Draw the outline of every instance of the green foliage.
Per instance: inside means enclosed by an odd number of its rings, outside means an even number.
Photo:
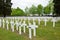
[[[33,5],[31,5],[33,6],[29,8],[27,7],[26,6],[25,12],[28,14],[29,13],[33,15],[35,14],[39,14],[39,16],[43,14],[44,12],[44,14],[48,14],[53,13],[54,9],[53,11],[54,7],[53,4],[54,6],[53,0],[50,0],[48,5],[45,7],[43,7],[40,3],[37,7]]]
[[[17,9],[12,9],[12,14],[10,15],[15,16],[24,16],[25,15],[23,10],[21,10],[18,6]]]
[[[53,8],[54,10],[53,4],[54,6],[53,0],[50,0],[48,5],[45,7],[44,8],[44,13],[47,14],[53,13]]]
[[[39,15],[42,14],[43,10],[43,7],[40,3],[37,8],[37,11]]]
[[[33,4],[32,6],[29,10],[29,13],[34,14],[38,13],[37,12],[37,6],[36,8]]]
[[[25,9],[25,15],[28,16],[29,16],[29,8],[27,6]]]
[[[25,9],[25,13],[29,13],[29,10],[27,6]]]
[[[47,5],[44,9],[44,13],[46,14],[50,14],[51,10],[52,9],[48,6]]]
[[[6,16],[10,16],[11,14],[11,7],[12,5],[11,0],[6,0],[6,1],[4,0],[0,0],[0,15],[5,17]]]

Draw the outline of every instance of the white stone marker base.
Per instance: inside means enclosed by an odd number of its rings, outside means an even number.
[[[40,21],[42,20],[38,19],[38,25],[40,25]]]
[[[33,33],[34,36],[36,36],[36,28],[32,29],[34,30]]]
[[[0,22],[0,26],[1,28],[1,24]]]
[[[45,20],[45,25],[46,27],[46,23],[47,23]]]
[[[3,29],[5,25],[4,24],[5,23],[3,18],[3,27]]]
[[[55,27],[55,22],[53,22],[53,27]]]
[[[21,27],[19,27],[19,34],[21,34]]]
[[[25,32],[25,26],[23,28],[24,30],[24,34]]]
[[[14,32],[14,24],[12,27],[12,32]]]
[[[16,29],[18,32],[18,25],[19,25],[16,19]]]
[[[0,21],[0,28],[2,24],[1,23],[1,18]]]
[[[31,28],[29,28],[29,38],[32,39],[32,37]]]
[[[51,20],[53,21],[53,27],[55,27],[55,24],[56,20],[55,19]]]

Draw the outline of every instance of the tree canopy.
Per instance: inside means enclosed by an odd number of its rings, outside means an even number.
[[[12,11],[11,15],[14,16],[24,16],[24,11],[18,7],[16,8],[18,9],[12,9]]]

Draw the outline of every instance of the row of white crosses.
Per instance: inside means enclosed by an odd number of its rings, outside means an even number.
[[[11,22],[7,21],[9,20],[3,19],[2,23],[3,21],[3,29],[5,25],[5,22],[6,20],[7,30],[9,30],[9,27],[8,26],[10,22],[12,32],[14,32],[14,25],[16,25],[16,30],[18,31],[19,28],[19,34],[21,34],[21,29],[23,26],[23,31],[25,34],[26,29],[26,25],[29,30],[29,37],[31,40],[32,36],[32,29],[33,31],[33,35],[36,36],[36,28],[38,28],[38,26],[36,24],[34,18],[33,20],[33,24],[30,23],[30,19],[28,19],[28,21],[29,25],[27,25],[25,21],[27,19],[24,19],[23,23],[21,18],[21,21],[17,20],[16,19],[14,23],[14,18],[9,21]],[[53,20],[53,28],[55,25],[55,20],[53,18],[52,22]],[[46,27],[47,19],[44,19],[45,23],[45,25]],[[39,25],[41,20],[39,19],[38,19],[38,20]],[[1,18],[0,20],[0,27],[1,25]]]
[[[54,19],[52,19],[53,23],[53,27],[54,27],[56,20]],[[45,27],[48,20],[47,19],[47,18],[44,18],[45,23]],[[39,26],[40,24],[41,19],[39,17],[38,20]],[[6,19],[3,19],[3,29],[4,27],[5,21],[4,20]],[[0,22],[1,24],[1,19]],[[13,19],[14,19],[14,18],[13,17]],[[0,26],[1,26],[1,25],[0,24]]]
[[[44,18],[44,21],[46,27],[46,25],[48,20],[46,19],[48,18]],[[38,24],[40,25],[41,20],[42,19],[38,18]]]
[[[53,27],[55,27],[56,19],[54,18],[53,17],[51,21],[53,22]],[[48,19],[46,18],[44,18],[45,27],[47,24]],[[41,19],[39,17],[38,20],[39,26],[40,24]]]
[[[36,36],[36,29],[38,26],[37,27],[34,21],[32,25],[29,21],[29,25],[26,24],[24,20],[22,24],[20,21],[20,24],[18,22],[17,24],[20,25],[19,28],[19,34],[21,34],[21,28],[22,26],[25,34],[26,28],[27,25],[29,27],[27,27],[29,30],[29,37],[31,40],[32,36],[32,30],[31,32],[32,28],[34,30],[33,34],[34,32],[34,36]]]

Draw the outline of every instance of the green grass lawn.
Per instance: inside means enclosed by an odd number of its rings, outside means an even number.
[[[31,40],[60,40],[60,22],[59,20],[56,24],[56,28],[55,26],[53,29],[52,22],[47,22],[47,26],[44,26],[44,22],[42,21],[40,26],[39,24],[39,27],[37,29],[37,34],[35,38],[33,35]],[[0,29],[0,40],[30,40],[28,35],[29,33],[28,34],[28,29],[26,29],[26,33],[21,32],[23,33],[21,34],[20,36],[16,30],[14,31],[16,32],[11,32],[11,30],[6,30],[6,27],[5,29],[1,28]]]

